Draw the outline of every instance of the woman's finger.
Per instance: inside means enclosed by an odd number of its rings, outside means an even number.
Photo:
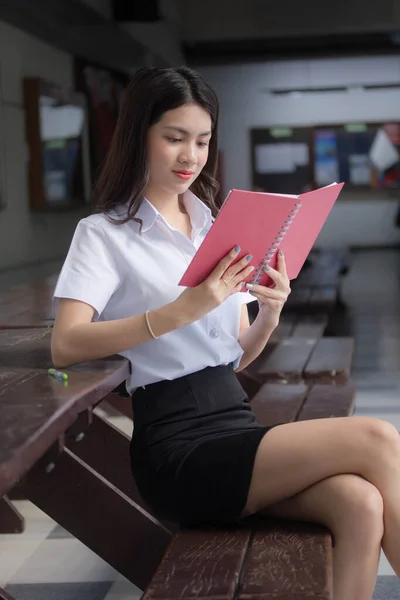
[[[270,266],[268,264],[265,268],[265,271],[275,284],[278,287],[286,288],[289,287],[289,281],[286,274],[283,273],[276,269],[274,269]],[[280,265],[278,263],[278,269],[280,269]]]
[[[266,289],[277,289],[282,290],[289,293],[290,291],[290,282],[286,275],[282,274],[278,271],[269,266],[265,267],[265,271],[271,278],[275,285],[275,287]]]
[[[222,275],[222,278],[230,282],[237,278],[237,280],[244,279],[251,271],[248,270],[249,266],[249,263],[253,257],[250,255],[245,255],[242,259],[238,261],[234,264],[229,266]],[[250,266],[253,271],[255,266]]]
[[[283,290],[279,290],[275,288],[272,289],[257,285],[250,284],[246,284],[246,288],[254,295],[257,295],[258,299],[263,297],[275,300],[286,301],[288,294]]]
[[[277,264],[278,270],[284,278],[287,278],[287,271],[285,258],[283,253],[282,250],[279,250],[277,260]]]
[[[272,280],[276,283],[281,280],[282,276],[279,272],[271,267],[272,266],[267,265],[264,270]]]

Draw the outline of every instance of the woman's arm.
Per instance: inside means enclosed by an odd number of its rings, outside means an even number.
[[[92,322],[94,308],[81,301],[63,298],[60,302],[52,334],[51,349],[53,363],[58,368],[66,367],[74,364],[112,355],[142,344],[152,339],[143,314],[117,320],[98,322]],[[175,301],[149,313],[149,320],[153,331],[157,337],[190,323],[190,319],[177,301]]]
[[[54,365],[59,368],[86,361],[104,357],[124,351],[149,341],[152,337],[143,314],[116,320],[100,322],[92,322],[95,309],[89,304],[81,301],[61,297],[52,334],[51,349]],[[187,288],[176,300],[159,308],[150,311],[149,318],[151,329],[157,337],[194,322],[221,304],[227,297],[239,291],[242,282],[250,273],[248,262],[245,257],[230,268],[230,273],[234,285],[228,287],[221,278],[236,257],[237,252],[233,250],[223,258],[214,270],[203,283],[193,288]]]
[[[279,323],[280,314],[290,292],[290,282],[288,277],[283,252],[278,252],[277,270],[266,266],[266,271],[275,285],[271,288],[258,285],[246,285],[251,292],[259,301],[259,309],[257,317],[251,326],[249,326],[247,311],[247,306],[245,306],[246,312],[245,316],[242,308],[239,338],[239,342],[243,349],[244,353],[236,371],[242,370],[256,358],[262,351],[269,339],[272,333]],[[245,320],[247,315],[247,326]]]
[[[270,319],[266,320],[259,313],[251,326],[250,325],[248,315],[247,304],[243,304],[241,312],[240,327],[239,337],[238,341],[244,351],[236,372],[243,370],[246,367],[261,353],[269,339],[277,324],[273,325]]]

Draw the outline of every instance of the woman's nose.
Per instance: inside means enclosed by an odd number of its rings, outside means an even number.
[[[183,150],[180,157],[180,161],[183,162],[191,164],[195,163],[196,159],[196,155],[193,147],[190,145]]]

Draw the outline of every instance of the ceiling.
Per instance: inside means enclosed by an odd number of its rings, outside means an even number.
[[[113,20],[114,0],[10,0],[0,0],[0,18],[66,51],[119,70],[131,71],[141,64],[176,65],[185,61],[195,67],[206,64],[226,63],[295,57],[400,52],[400,0],[336,0],[330,3],[318,0],[120,0],[128,9],[131,2],[155,4],[162,19],[155,22]]]
[[[317,0],[240,0],[170,0],[169,5],[174,7],[171,15],[178,27],[188,61],[194,63],[226,62],[250,59],[264,59],[269,56],[318,55],[324,54],[386,52],[400,49],[400,0],[339,0],[329,3]]]

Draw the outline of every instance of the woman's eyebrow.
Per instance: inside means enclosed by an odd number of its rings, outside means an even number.
[[[189,135],[189,132],[183,128],[176,126],[166,126],[163,128],[167,129],[171,129],[176,131],[184,135]],[[199,134],[199,137],[202,137],[211,135],[211,131],[209,131]]]

